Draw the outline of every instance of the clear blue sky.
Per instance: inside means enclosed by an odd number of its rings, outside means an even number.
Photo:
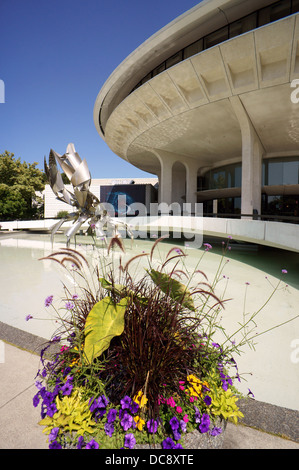
[[[68,143],[73,142],[81,158],[86,158],[93,178],[128,177],[142,177],[147,175],[115,155],[97,133],[93,121],[93,108],[97,95],[105,81],[116,67],[135,49],[153,34],[178,16],[199,3],[199,0],[18,0],[0,0],[0,17],[1,21],[0,36],[0,78],[5,84],[5,103],[0,103],[0,154],[6,150],[14,153],[16,157],[31,163],[38,162],[38,167],[43,169],[44,155],[48,158],[50,147],[62,155],[65,151]]]

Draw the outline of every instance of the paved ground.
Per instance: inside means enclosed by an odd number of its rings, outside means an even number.
[[[36,393],[35,376],[39,366],[39,356],[5,342],[0,342],[0,449],[47,449],[46,436],[42,433],[42,429],[38,424],[40,417],[39,407],[35,409],[32,404],[32,396]],[[263,432],[258,431],[250,427],[241,425],[236,426],[229,423],[227,427],[224,445],[224,449],[299,449],[299,443],[285,439]]]

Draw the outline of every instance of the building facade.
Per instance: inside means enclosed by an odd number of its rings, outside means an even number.
[[[205,213],[240,214],[244,215],[261,214],[299,215],[299,16],[299,0],[281,0],[277,2],[262,0],[205,0],[157,32],[134,51],[112,73],[98,94],[94,108],[94,122],[99,134],[117,155],[141,169],[159,177],[159,202],[170,204],[174,202],[203,202]]]
[[[90,190],[101,202],[107,202],[114,207],[114,212],[117,213],[118,209],[118,195],[126,196],[126,203],[141,202],[147,207],[155,200],[155,188],[159,181],[154,177],[150,178],[136,178],[132,179],[128,178],[120,178],[92,179],[91,183]],[[57,199],[50,185],[46,185],[43,196],[44,198],[44,215],[45,219],[58,217],[59,212],[74,212],[74,207]],[[66,185],[66,188],[73,193],[73,189],[72,185]]]

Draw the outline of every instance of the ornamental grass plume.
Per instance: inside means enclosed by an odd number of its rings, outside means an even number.
[[[174,247],[170,249],[164,259],[155,258],[155,251],[163,239],[156,239],[149,254],[141,253],[124,262],[120,256],[116,264],[113,249],[120,248],[123,252],[123,246],[119,240],[109,243],[109,257],[93,268],[81,253],[67,247],[44,258],[55,261],[73,277],[76,291],[72,292],[65,286],[64,313],[58,314],[61,328],[41,353],[41,365],[36,384],[38,391],[33,400],[34,407],[41,403],[42,423],[46,424],[51,448],[58,448],[70,443],[79,448],[107,448],[133,448],[136,444],[159,443],[165,448],[182,448],[186,434],[196,429],[201,433],[216,437],[222,432],[224,419],[236,421],[243,416],[236,403],[240,395],[233,384],[234,379],[241,380],[233,355],[242,347],[256,337],[254,330],[257,313],[244,317],[244,322],[237,327],[236,333],[241,333],[241,341],[235,341],[235,333],[226,334],[219,319],[225,303],[215,293],[215,286],[222,277],[222,267],[218,268],[214,281],[210,284],[205,274],[197,268],[190,274],[184,264],[186,255],[181,248]],[[135,263],[143,260],[147,263],[138,277],[130,272]],[[45,307],[54,307],[52,295],[45,300]],[[204,254],[213,248],[207,245]],[[61,347],[52,352],[53,345]],[[46,360],[46,351],[50,357]]]

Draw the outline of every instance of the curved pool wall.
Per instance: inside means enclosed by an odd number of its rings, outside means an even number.
[[[281,269],[288,269],[278,291],[256,320],[258,332],[263,331],[294,316],[299,313],[299,254],[251,245],[235,243],[232,239],[231,250],[226,252],[221,279],[216,288],[216,294],[221,295],[225,292],[224,298],[229,299],[221,316],[221,323],[231,334],[236,330],[244,312],[244,298],[246,290],[245,313],[256,311],[266,300],[272,292],[271,282],[274,286],[282,276]],[[61,268],[55,263],[38,259],[51,253],[52,247],[48,235],[22,234],[11,234],[8,238],[0,237],[0,281],[1,285],[0,308],[0,321],[7,324],[38,336],[48,339],[55,333],[57,326],[49,308],[44,307],[45,298],[50,295],[54,295],[54,299],[63,295],[62,281],[67,283],[72,281],[63,277]],[[247,381],[243,380],[238,388],[246,395],[249,387],[254,394],[256,400],[294,410],[299,410],[299,318],[257,338],[255,350],[244,348],[245,355],[235,356],[240,373]],[[214,249],[205,252],[198,267],[207,274],[210,283],[214,279],[222,254],[222,241],[218,239],[208,239]],[[149,252],[154,241],[125,240],[126,256],[130,257],[143,251]],[[192,270],[197,264],[205,248],[195,249],[185,246],[187,256],[187,266]],[[77,249],[82,250],[89,257],[93,257],[95,252],[87,236],[77,237]],[[157,258],[166,254],[173,245],[171,241],[163,241],[156,252]],[[56,235],[54,249],[65,247],[65,236]],[[107,258],[107,252],[101,241],[98,252]],[[31,315],[35,318],[25,322],[26,315]],[[136,270],[141,270],[140,260]],[[178,243],[175,239],[173,244],[183,246]]]

